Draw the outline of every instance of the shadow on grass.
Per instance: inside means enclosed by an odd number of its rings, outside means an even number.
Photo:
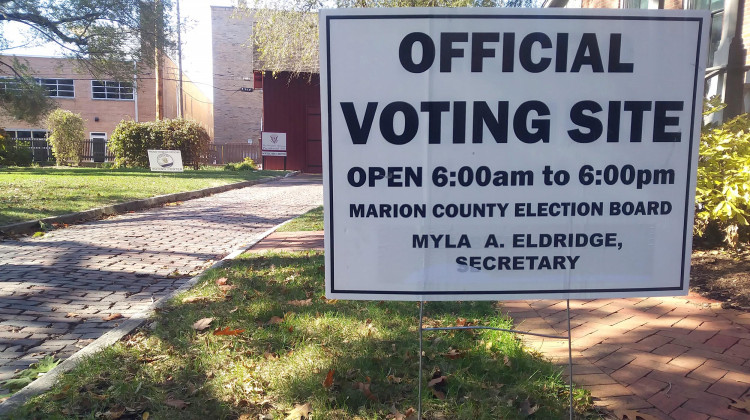
[[[311,403],[315,419],[382,419],[395,408],[401,412],[416,406],[419,358],[417,302],[380,302],[334,301],[323,299],[323,254],[308,252],[291,254],[263,254],[244,257],[221,269],[209,271],[203,282],[155,315],[151,325],[89,360],[64,377],[52,391],[27,403],[13,418],[93,418],[98,413],[122,413],[122,418],[142,418],[146,411],[153,418],[254,418],[284,418],[296,404]],[[534,418],[559,419],[567,413],[566,387],[554,367],[537,356],[525,353],[515,336],[493,331],[459,331],[424,334],[424,410],[426,419],[473,419],[524,418],[534,411]],[[509,328],[510,323],[491,302],[445,302],[426,305],[425,324],[445,326],[461,322]],[[211,317],[211,327],[199,332],[192,327],[197,320]],[[425,386],[435,372],[447,378],[432,387]],[[214,329],[245,330],[234,335],[214,335]],[[332,370],[332,383],[323,383]]]

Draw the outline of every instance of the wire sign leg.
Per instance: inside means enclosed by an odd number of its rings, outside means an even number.
[[[572,347],[571,325],[570,306],[570,301],[571,300],[567,299],[567,320],[569,356],[569,402],[570,410],[569,412],[570,420],[573,420],[574,416],[573,395],[573,370]]]
[[[419,307],[419,364],[418,387],[418,402],[417,419],[420,420],[422,419],[422,390],[423,360],[422,355],[423,347],[423,302],[424,301],[420,300]]]

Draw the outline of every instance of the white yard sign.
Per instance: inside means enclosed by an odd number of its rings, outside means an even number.
[[[287,156],[286,139],[286,133],[266,132],[262,132],[262,156]]]
[[[172,172],[183,172],[184,169],[180,150],[148,150],[149,163],[151,171]]]
[[[347,299],[450,300],[656,296],[687,294],[688,285],[708,14],[686,11],[447,9],[328,10],[321,13],[321,72],[326,238],[326,295],[331,298]]]

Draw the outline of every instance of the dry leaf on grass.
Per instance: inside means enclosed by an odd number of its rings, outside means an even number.
[[[219,286],[218,286],[221,292],[226,293],[236,288],[238,286],[232,285],[221,285]]]
[[[463,356],[463,354],[459,351],[455,349],[451,348],[450,347],[448,352],[444,354],[444,356],[452,360],[454,360],[459,358]]]
[[[310,298],[311,299],[300,300],[296,300],[288,301],[287,303],[294,306],[307,306],[311,304],[312,303],[312,299]]]
[[[386,418],[390,419],[399,420],[413,420],[417,411],[411,406],[405,413],[401,413],[392,405],[390,409],[391,413]]]
[[[246,330],[244,329],[237,329],[233,330],[228,327],[226,327],[223,329],[219,328],[214,331],[213,334],[216,335],[231,336],[238,335]]]
[[[172,398],[168,398],[164,403],[168,406],[175,408],[180,409],[180,410],[186,408],[189,404],[189,403],[182,400]]]
[[[142,420],[148,420],[150,416],[150,413],[148,412],[144,412],[142,415]]]
[[[279,324],[283,322],[283,318],[276,316],[274,316],[270,318],[270,320],[265,324],[270,325],[274,325]]]
[[[116,407],[110,409],[102,414],[102,417],[108,420],[117,420],[121,418],[125,413],[125,408],[123,407]]]
[[[458,327],[462,327],[469,326],[470,323],[464,318],[457,318],[455,326]]]
[[[443,401],[446,397],[446,394],[447,376],[443,376],[440,371],[436,371],[433,375],[431,380],[429,381],[427,385],[435,397]]]
[[[323,387],[327,389],[331,387],[333,384],[333,377],[335,372],[336,371],[332,369],[330,370],[329,370],[323,382]]]
[[[353,384],[353,388],[358,390],[362,392],[368,400],[375,401],[377,401],[377,397],[371,392],[370,387],[371,383],[356,382]]]
[[[296,405],[290,413],[284,420],[305,420],[309,419],[312,408],[310,403],[304,403],[306,404]]]
[[[732,400],[733,402],[730,406],[730,407],[745,411],[749,413],[750,413],[750,399],[746,399],[748,400]]]
[[[507,355],[504,355],[503,357],[503,361],[504,365],[508,367],[512,367],[512,365],[510,359]]]
[[[108,316],[103,318],[103,321],[109,321],[121,318],[123,317],[123,315],[119,313],[113,313]]]
[[[228,284],[228,280],[226,277],[222,277],[218,279],[215,282],[217,286],[227,285]]]
[[[614,413],[617,419],[623,420],[627,419],[628,420],[660,420],[656,417],[648,414],[641,413],[635,410],[615,410]]]
[[[198,331],[202,331],[209,327],[209,326],[213,320],[213,318],[203,318],[193,323],[192,328]]]
[[[401,383],[403,379],[399,377],[397,377],[393,375],[388,375],[387,378],[388,382],[391,383]]]

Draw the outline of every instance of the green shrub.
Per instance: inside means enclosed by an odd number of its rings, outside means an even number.
[[[210,137],[204,128],[194,121],[181,119],[167,119],[158,121],[148,122],[121,121],[115,129],[109,140],[109,148],[115,158],[115,167],[149,167],[147,150],[151,149],[174,150],[180,150],[184,164],[192,164],[197,170],[201,159],[207,152],[210,141]]]
[[[242,162],[234,163],[229,163],[225,165],[223,169],[226,170],[236,171],[241,170],[257,170],[257,165],[251,158],[245,157]]]
[[[748,225],[750,193],[750,115],[743,114],[719,126],[704,126],[701,138],[697,180],[695,233],[702,237],[710,226],[714,225],[723,232],[724,241],[731,246],[737,245],[739,226]]]
[[[48,140],[58,165],[65,163],[79,164],[83,153],[83,142],[85,135],[84,121],[80,114],[76,114],[70,111],[61,109],[57,109],[48,116],[47,125],[50,132]]]
[[[16,141],[10,138],[4,130],[0,129],[0,165],[5,166],[29,166],[32,162],[32,153],[28,146],[28,142],[19,142],[16,145]]]

